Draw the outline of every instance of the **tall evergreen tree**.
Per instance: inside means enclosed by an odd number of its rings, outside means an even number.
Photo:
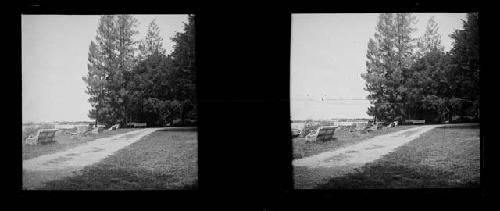
[[[191,118],[196,111],[195,75],[196,71],[194,53],[194,17],[190,16],[184,26],[184,32],[177,33],[172,39],[175,43],[174,49],[171,55],[166,57],[159,28],[154,21],[149,24],[148,33],[139,48],[139,59],[136,55],[136,42],[132,39],[136,33],[136,19],[128,15],[102,16],[99,20],[96,39],[89,47],[89,69],[88,76],[83,78],[87,84],[93,109],[89,112],[89,116],[105,124],[125,123],[129,121],[145,121],[150,125],[162,126],[173,119],[178,118],[182,119]]]
[[[424,34],[418,39],[416,55],[417,62],[409,70],[407,76],[408,80],[405,82],[409,112],[408,115],[409,118],[436,120],[437,114],[442,114],[445,100],[442,98],[442,94],[446,87],[442,86],[443,66],[444,58],[445,60],[444,48],[441,44],[441,37],[438,31],[439,27],[432,16],[428,21]]]
[[[90,95],[89,101],[91,104],[92,108],[89,112],[89,118],[94,119],[97,125],[104,116],[101,108],[105,106],[105,91],[104,86],[106,82],[106,73],[103,66],[103,58],[101,53],[97,45],[92,40],[89,47],[88,60],[88,75],[82,78],[87,84],[87,88],[86,93]]]
[[[108,88],[109,81],[112,81],[112,73],[116,67],[114,61],[116,56],[115,47],[115,30],[114,17],[106,15],[107,16],[101,16],[98,23],[97,34],[95,38],[95,42],[91,41],[88,58],[88,75],[82,79],[87,83],[87,92],[90,96],[89,100],[93,108],[89,113],[89,117],[96,120],[96,124],[99,122],[107,123],[107,121],[113,112],[111,105],[111,99]]]
[[[184,24],[184,32],[178,32],[172,39],[175,43],[173,52],[169,55],[172,60],[172,68],[173,72],[172,77],[175,79],[172,84],[175,91],[175,99],[181,102],[181,120],[184,121],[187,116],[196,115],[196,92],[195,88],[196,78],[195,53],[195,29],[194,16],[189,14],[188,18],[188,22]]]
[[[163,39],[160,35],[160,30],[154,19],[148,26],[148,30],[144,40],[142,40],[139,46],[140,54],[139,54],[141,59],[144,59],[152,55],[156,52],[162,54],[166,55],[166,52],[163,46]]]
[[[479,13],[468,13],[464,22],[463,23],[463,30],[457,30],[450,36],[454,41],[454,45],[450,52],[451,59],[449,74],[454,92],[454,96],[460,100],[461,108],[459,108],[461,116],[467,114],[479,117],[480,97],[480,88],[479,83],[480,79],[479,46]]]
[[[175,100],[175,90],[171,84],[175,80],[175,76],[172,74],[171,61],[165,54],[165,50],[163,46],[163,39],[161,38],[159,28],[153,20],[149,25],[147,34],[140,45],[139,61],[138,65],[134,70],[127,89],[131,92],[129,105],[134,111],[130,112],[137,121],[145,121],[150,125],[163,125],[173,119],[175,115],[175,106],[177,102]]]
[[[113,105],[116,109],[114,121],[117,122],[126,123],[128,120],[127,110],[128,92],[126,88],[126,76],[133,68],[136,64],[134,55],[137,48],[136,46],[137,42],[134,40],[134,36],[139,33],[136,29],[137,25],[137,21],[132,15],[118,15],[116,21],[116,50],[117,54],[116,67],[114,74],[114,77],[110,84],[110,90],[113,95]]]
[[[434,15],[428,20],[425,31],[422,37],[419,38],[418,42],[418,46],[417,57],[420,58],[426,54],[432,51],[444,51],[444,47],[441,43],[441,35],[438,33],[439,27],[437,23],[434,19]]]
[[[372,104],[368,110],[368,114],[375,117],[378,120],[386,120],[403,119],[407,114],[405,94],[407,89],[401,85],[406,81],[405,72],[410,68],[414,61],[413,53],[415,45],[415,40],[411,37],[414,30],[415,18],[412,14],[406,13],[391,14],[380,14],[374,38],[369,40],[367,54],[367,72],[361,75],[366,81],[366,90],[370,92],[368,98]]]
[[[111,15],[100,16],[95,42],[91,42],[89,49],[89,69],[88,76],[82,79],[88,84],[88,92],[91,96],[89,100],[92,104],[93,108],[90,112],[90,117],[101,121],[105,124],[114,124],[117,122],[125,122],[126,117],[125,98],[127,94],[125,87],[124,76],[124,72],[130,71],[134,65],[134,53],[135,49],[134,45],[133,36],[138,32],[134,29],[136,21],[132,16],[126,15],[121,15],[116,17]]]

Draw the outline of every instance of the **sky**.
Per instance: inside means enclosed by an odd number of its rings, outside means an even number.
[[[86,85],[81,78],[88,73],[87,65],[88,51],[91,40],[95,39],[99,16],[93,15],[22,15],[21,22],[22,32],[22,123],[31,122],[74,121],[89,121],[88,112],[92,107],[88,101],[89,96],[85,93]],[[170,39],[177,32],[183,32],[183,22],[187,22],[187,15],[134,15],[138,20],[138,33],[136,40],[144,38],[149,24],[154,18],[159,27],[165,49],[170,53],[174,44]]]
[[[366,98],[368,92],[364,91],[365,82],[360,75],[366,71],[366,56],[368,40],[374,35],[379,14],[373,13],[365,14],[292,14],[291,45],[291,120],[318,119],[347,118],[372,118],[366,114],[369,102]],[[447,52],[452,48],[452,39],[448,37],[455,29],[462,29],[462,21],[466,18],[466,13],[415,13],[417,20],[415,37],[421,36],[424,32],[428,19],[433,16],[439,27],[438,32],[441,36],[441,41]],[[330,100],[322,101],[321,98],[328,99],[346,99],[344,100]],[[348,99],[362,99],[360,100],[346,100]]]

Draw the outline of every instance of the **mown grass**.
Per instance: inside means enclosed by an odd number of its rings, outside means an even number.
[[[105,130],[98,134],[92,134],[85,136],[76,135],[72,136],[64,133],[65,132],[56,132],[55,141],[57,141],[49,144],[27,145],[23,143],[22,148],[22,159],[24,160],[34,158],[39,156],[53,153],[69,149],[87,142],[95,140],[100,138],[104,138],[119,134],[125,133],[138,129],[120,129],[111,131]]]
[[[304,138],[292,138],[293,148],[293,158],[297,159],[317,154],[324,152],[335,150],[342,147],[349,145],[358,143],[362,141],[373,137],[411,128],[416,126],[408,125],[410,126],[401,126],[389,128],[384,128],[379,130],[367,132],[361,132],[357,131],[353,132],[350,132],[346,130],[338,129],[335,130],[334,139],[330,141],[324,142],[319,141],[311,142],[306,142]]]
[[[56,190],[147,190],[170,189],[197,189],[198,185],[197,168],[197,131],[156,131],[137,142],[125,148],[106,158],[100,162],[84,168],[79,175],[45,183],[41,189]]]
[[[316,188],[323,189],[381,189],[404,188],[478,188],[480,184],[480,155],[479,124],[465,126],[456,126],[436,128],[424,134],[420,137],[377,160],[362,167],[358,172],[345,175],[345,176],[333,178],[323,185],[320,185]]]

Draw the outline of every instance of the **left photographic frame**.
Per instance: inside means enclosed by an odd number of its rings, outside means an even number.
[[[22,49],[22,190],[189,190],[198,189],[198,148],[195,40],[195,14],[157,15],[39,15],[21,14]]]

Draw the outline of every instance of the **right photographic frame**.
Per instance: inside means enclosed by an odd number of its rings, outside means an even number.
[[[402,189],[451,188],[480,188],[481,151],[480,146],[480,112],[479,13],[353,13],[317,14],[296,13],[291,15],[290,101],[291,111],[291,134],[293,153],[293,165],[294,189]]]

